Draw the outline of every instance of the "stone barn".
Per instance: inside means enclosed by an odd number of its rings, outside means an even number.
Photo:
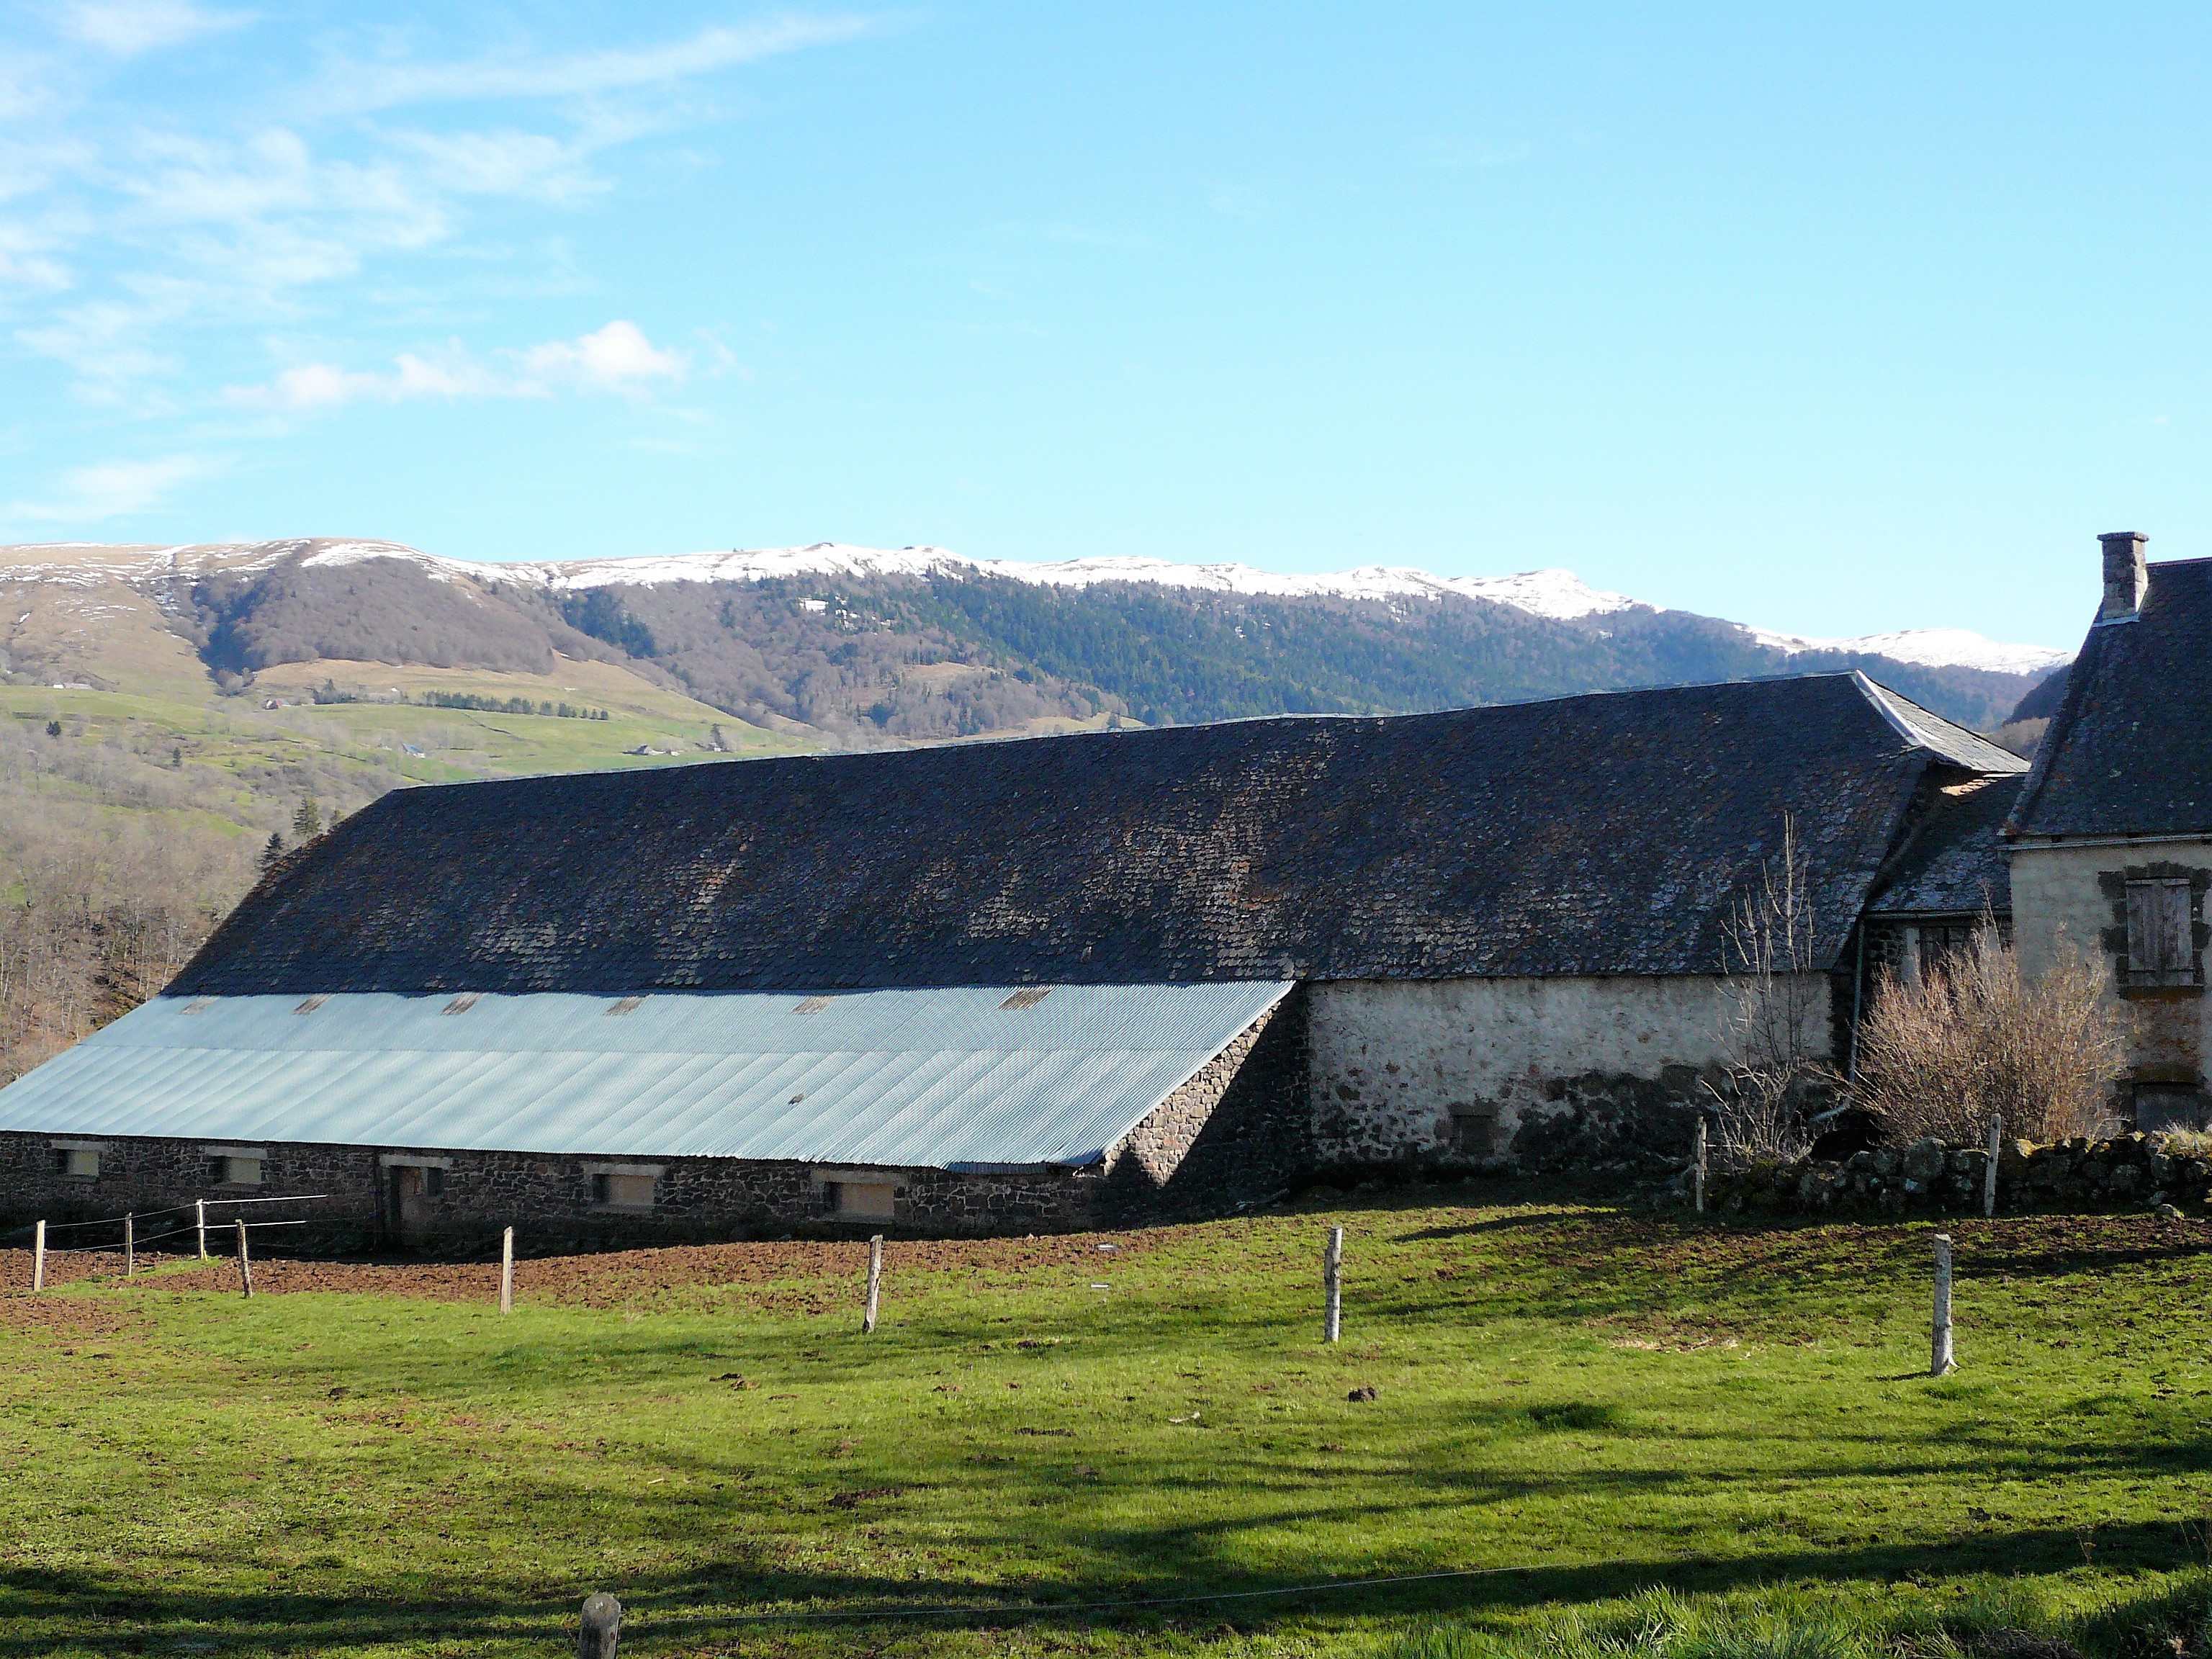
[[[460,1248],[511,1223],[527,1243],[712,1237],[808,1230],[1030,1231],[1233,1209],[1316,1175],[1560,1166],[1608,1146],[1686,1147],[1698,1085],[1734,1054],[1728,915],[1778,870],[1789,833],[1815,924],[1808,961],[1813,1039],[1847,1066],[1871,913],[1963,803],[2015,786],[2022,762],[1854,673],[1612,694],[1394,718],[1302,718],[410,789],[389,795],[280,862],[163,994],[0,1092],[0,1164],[12,1218],[105,1213],[261,1191],[330,1194],[314,1212],[328,1237]]]

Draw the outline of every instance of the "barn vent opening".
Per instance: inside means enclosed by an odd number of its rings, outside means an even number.
[[[832,1183],[836,1212],[840,1217],[858,1220],[890,1220],[895,1217],[895,1186],[890,1182],[839,1182]]]
[[[593,1176],[593,1202],[598,1207],[617,1209],[650,1209],[654,1204],[656,1182],[653,1175],[640,1173],[602,1172]]]
[[[257,1157],[226,1155],[218,1155],[210,1159],[210,1176],[216,1184],[257,1186],[264,1183],[264,1160]]]
[[[95,1180],[99,1177],[100,1153],[98,1150],[82,1147],[56,1147],[55,1151],[55,1172],[64,1177],[82,1180]]]

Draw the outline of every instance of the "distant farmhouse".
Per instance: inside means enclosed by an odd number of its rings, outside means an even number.
[[[411,789],[389,795],[279,864],[162,995],[0,1092],[0,1176],[13,1214],[106,1213],[263,1190],[329,1193],[328,1224],[398,1244],[460,1243],[511,1223],[526,1241],[705,1237],[802,1231],[1027,1231],[1231,1209],[1316,1175],[1469,1170],[1578,1137],[1685,1144],[1701,1085],[1732,1056],[1729,915],[1795,852],[1814,927],[1802,958],[1818,1039],[1843,1071],[1876,972],[1912,973],[1993,912],[2035,957],[2081,939],[2114,960],[2119,993],[2161,1011],[2130,1097],[2143,1114],[2199,1111],[2204,893],[2212,878],[2211,781],[2197,719],[2167,720],[2203,676],[2212,565],[2131,566],[2108,599],[2033,776],[2016,757],[1855,673],[1593,696],[1405,717],[1291,719]]]

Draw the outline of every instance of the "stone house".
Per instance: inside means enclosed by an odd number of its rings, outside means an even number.
[[[1729,917],[1794,854],[1812,923],[1799,978],[1807,1042],[1846,1067],[1875,923],[1898,936],[1973,910],[1948,850],[2026,769],[2017,758],[1854,673],[1640,691],[1390,718],[1304,718],[418,788],[390,794],[278,864],[162,995],[0,1092],[0,1187],[11,1218],[106,1213],[266,1190],[330,1194],[313,1215],[331,1237],[460,1243],[512,1223],[526,1241],[708,1237],[800,1230],[1026,1231],[1231,1208],[1317,1174],[1471,1170],[1509,1153],[1529,1167],[1613,1143],[1680,1150],[1700,1086],[1737,1052]]]
[[[2108,993],[2129,1014],[2130,1072],[2118,1107],[2139,1127],[2209,1127],[2212,1101],[2207,1091],[2206,893],[2212,886],[2212,560],[2145,562],[2143,535],[2124,532],[2102,536],[2103,599],[2036,758],[2005,823],[2014,934],[2025,970],[2033,974],[2063,954],[2091,955],[2106,964]]]

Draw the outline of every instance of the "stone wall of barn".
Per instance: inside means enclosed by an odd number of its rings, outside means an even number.
[[[1216,1213],[1284,1192],[1312,1162],[1307,1099],[1308,989],[1301,986],[1254,1024],[1109,1152],[1100,1218],[1115,1223],[1174,1215]]]
[[[2124,1012],[2130,1073],[2114,1109],[2144,1129],[2212,1126],[2212,1076],[2208,1076],[2207,1055],[2212,1053],[2212,998],[2207,995],[2204,957],[2212,927],[2207,908],[2212,888],[2212,839],[2115,845],[2069,845],[2014,848],[2011,856],[2014,938],[2023,972],[2033,978],[2064,957],[2089,957],[2103,969],[2107,1000]],[[2196,985],[2127,988],[2121,983],[2127,945],[2125,885],[2130,879],[2185,878],[2191,883]]]
[[[1338,981],[1310,987],[1309,1048],[1315,1164],[1322,1170],[1414,1165],[1445,1170],[1480,1169],[1509,1158],[1527,1172],[1600,1171],[1612,1160],[1637,1164],[1687,1147],[1702,1079],[1717,1081],[1733,1053],[1735,988],[1717,975]],[[1824,1055],[1834,1044],[1832,980],[1814,975],[1806,1042]]]
[[[62,1174],[53,1136],[0,1134],[0,1194],[9,1227],[43,1217],[53,1224],[137,1212],[141,1238],[189,1222],[194,1200],[209,1200],[211,1227],[228,1228],[239,1217],[257,1222],[302,1219],[308,1226],[256,1234],[267,1249],[351,1250],[398,1247],[392,1200],[396,1158],[438,1170],[439,1192],[419,1200],[412,1244],[431,1253],[481,1251],[511,1224],[523,1249],[539,1251],[726,1239],[793,1233],[843,1235],[883,1231],[951,1235],[1042,1231],[1090,1224],[1103,1182],[1096,1174],[969,1174],[929,1170],[866,1171],[896,1188],[893,1219],[840,1218],[835,1186],[810,1164],[712,1158],[611,1159],[472,1151],[266,1143],[258,1187],[230,1186],[216,1179],[208,1143],[141,1137],[69,1138],[73,1147],[98,1149],[99,1174],[89,1177]],[[649,1208],[596,1202],[596,1176],[611,1170],[651,1170],[653,1198]],[[229,1202],[297,1194],[322,1195],[299,1204]],[[175,1237],[149,1248],[177,1249]]]

